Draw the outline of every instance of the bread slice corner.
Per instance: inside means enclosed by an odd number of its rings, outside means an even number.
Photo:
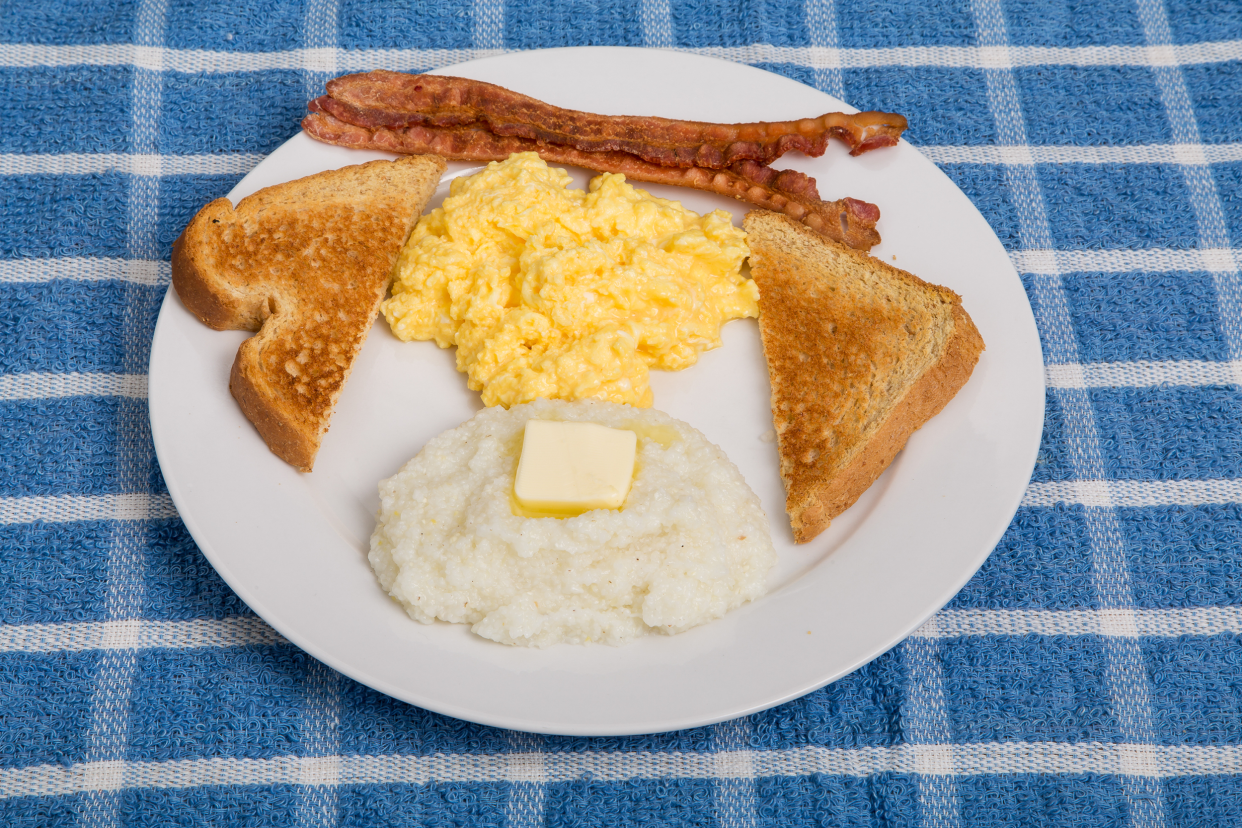
[[[855,501],[886,470],[911,434],[941,410],[969,379],[985,343],[955,292],[827,239],[781,214],[756,209],[745,216],[751,272],[759,290],[759,326],[772,386],[772,408],[787,509],[796,542],[812,540]]]
[[[334,407],[388,287],[395,260],[445,170],[445,160],[437,156],[411,156],[392,161],[376,161],[321,173],[261,190],[233,205],[226,199],[213,200],[194,217],[173,245],[172,282],[185,307],[211,328],[257,331],[240,346],[231,371],[229,389],[272,452],[302,471],[310,472]]]

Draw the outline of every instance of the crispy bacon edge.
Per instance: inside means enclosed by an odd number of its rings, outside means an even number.
[[[310,137],[325,143],[353,148],[379,150],[403,154],[436,154],[453,160],[500,161],[515,152],[535,151],[547,161],[572,165],[603,172],[621,173],[634,180],[689,187],[721,194],[790,216],[829,238],[864,252],[881,241],[875,226],[880,214],[876,205],[850,198],[829,202],[778,186],[783,173],[758,165],[737,164],[728,169],[715,170],[698,167],[664,167],[622,152],[587,152],[560,145],[553,145],[511,136],[499,136],[478,127],[434,128],[414,126],[397,129],[364,127],[344,122],[311,103],[312,112],[305,117],[301,125]]]
[[[625,152],[657,165],[722,169],[744,160],[767,164],[793,149],[814,157],[822,155],[831,137],[843,141],[853,155],[896,144],[908,121],[901,115],[881,112],[835,113],[789,122],[724,124],[677,120],[648,116],[608,116],[561,108],[489,83],[456,77],[378,70],[339,77],[328,82],[326,95],[320,99],[320,108],[343,122],[368,128],[398,130],[415,126],[442,128],[482,125],[495,134],[572,147],[585,152]]]

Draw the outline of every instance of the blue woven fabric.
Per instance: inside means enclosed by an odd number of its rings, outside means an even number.
[[[1223,826],[1242,825],[1242,47],[1242,5],[1235,0],[740,0],[551,0],[537,5],[490,0],[326,0],[214,3],[197,0],[13,0],[0,4],[0,82],[7,110],[0,160],[0,825],[563,826]],[[337,675],[277,636],[226,587],[200,554],[170,504],[150,442],[144,377],[172,240],[199,206],[222,194],[293,132],[329,54],[343,67],[429,68],[500,51],[583,44],[644,45],[697,51],[755,64],[871,108],[917,114],[907,135],[971,197],[1004,242],[1026,286],[1043,339],[1048,387],[1044,438],[1025,501],[992,556],[952,603],[905,643],[841,680],[785,706],[709,728],[632,738],[586,739],[532,736],[473,725],[408,706]]]

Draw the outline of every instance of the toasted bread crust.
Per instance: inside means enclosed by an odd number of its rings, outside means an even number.
[[[245,415],[255,426],[273,453],[291,465],[305,472],[311,472],[320,443],[320,435],[311,429],[299,428],[293,419],[265,393],[263,380],[256,375],[260,373],[260,362],[256,354],[255,337],[242,344],[230,370],[229,389]]]
[[[210,270],[204,261],[203,247],[188,241],[186,237],[196,235],[190,231],[197,224],[210,223],[233,212],[233,208],[227,198],[220,198],[210,203],[201,210],[174,243],[172,249],[172,283],[183,303],[193,313],[205,324],[217,330],[233,329],[235,314],[214,290]]]
[[[971,318],[959,305],[954,310],[954,331],[942,360],[925,373],[896,406],[876,434],[848,466],[837,475],[805,490],[801,502],[788,507],[796,542],[810,541],[830,525],[831,520],[854,504],[892,462],[914,432],[943,409],[969,378],[985,345]]]
[[[368,163],[319,174],[261,190],[234,206],[220,198],[199,211],[173,246],[172,282],[185,306],[210,328],[259,331],[240,346],[230,375],[230,391],[273,452],[302,471],[310,472],[332,411],[386,291],[396,257],[444,171],[445,161],[434,155]]]
[[[806,542],[820,533],[879,477],[916,429],[941,410],[968,380],[984,343],[956,294],[871,257],[826,240],[773,213],[755,211],[747,215],[752,274],[760,290],[760,328],[771,380],[773,413],[790,518],[796,542]]]

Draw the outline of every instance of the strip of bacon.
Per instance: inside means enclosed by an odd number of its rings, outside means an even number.
[[[761,186],[771,186],[787,194],[800,196],[816,201],[820,200],[815,179],[798,170],[777,170],[754,161],[744,160],[730,165],[730,169],[743,178]],[[374,128],[363,122],[350,120],[351,109],[340,109],[339,103],[323,96],[308,103],[308,109],[312,112],[323,113],[334,117],[338,120],[351,125],[369,129]]]
[[[721,171],[696,167],[664,167],[623,152],[586,152],[567,146],[546,144],[518,137],[499,136],[479,127],[435,128],[415,126],[393,129],[384,127],[372,128],[347,123],[320,109],[312,102],[312,111],[302,122],[303,129],[312,137],[326,143],[354,148],[380,150],[404,154],[436,154],[454,160],[489,161],[505,160],[513,152],[535,151],[547,161],[572,165],[603,172],[621,173],[634,180],[689,187],[721,194],[790,216],[830,238],[865,252],[881,240],[875,226],[880,214],[877,206],[850,197],[830,203],[797,191],[798,179],[793,177],[793,189],[783,189],[779,183],[784,173],[763,166],[758,175],[769,179],[765,183],[748,176],[745,163]]]
[[[896,144],[908,121],[901,115],[880,112],[834,113],[796,121],[765,123],[718,124],[642,116],[609,116],[560,108],[492,84],[457,77],[380,71],[348,75],[329,81],[319,107],[344,122],[369,128],[456,127],[480,124],[495,134],[567,146],[587,152],[624,152],[658,165],[722,169],[746,160],[767,164],[792,149],[814,157],[822,155],[831,137],[847,143],[852,155]]]

